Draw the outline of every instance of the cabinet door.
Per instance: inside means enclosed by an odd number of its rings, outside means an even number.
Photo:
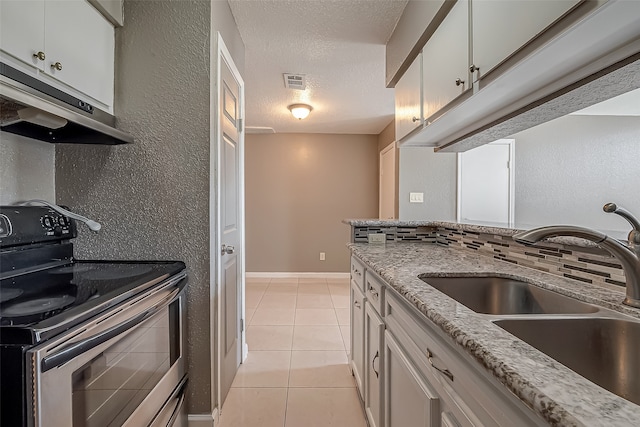
[[[43,69],[45,62],[39,59],[33,55],[41,52],[45,53],[45,60],[46,56],[44,38],[44,0],[36,1],[12,0],[2,0],[0,3],[0,46],[3,51],[20,60],[30,65]]]
[[[473,64],[480,68],[477,76],[484,75],[502,62],[572,8],[584,0],[471,0],[472,10],[473,58]]]
[[[364,397],[363,388],[363,383],[364,349],[364,325],[365,299],[362,292],[356,283],[352,279],[351,284],[351,300],[350,321],[351,329],[350,358],[352,371],[355,378],[357,387],[361,397]]]
[[[399,141],[405,136],[415,129],[422,126],[423,122],[421,88],[421,73],[422,55],[419,55],[398,82],[395,87],[395,116],[396,140]]]
[[[405,427],[440,427],[440,400],[432,389],[418,373],[414,366],[406,356],[391,334],[387,332],[384,337],[385,358],[384,381],[384,410],[386,425],[392,427],[400,426]]]
[[[45,70],[57,79],[109,106],[113,105],[114,57],[114,28],[98,11],[84,0],[61,1],[55,0],[45,0],[45,38],[47,54]],[[56,63],[60,64],[61,70],[54,68]]]
[[[423,49],[423,107],[425,120],[463,93],[469,86],[469,0],[458,0],[454,6]]]
[[[382,406],[383,408],[381,384],[382,386],[382,369],[384,362],[384,358],[382,345],[384,337],[384,324],[371,304],[367,300],[365,314],[365,377],[365,410],[369,423],[370,427],[382,427]]]

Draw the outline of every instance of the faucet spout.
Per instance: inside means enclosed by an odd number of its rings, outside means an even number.
[[[546,226],[518,233],[512,236],[515,241],[527,245],[531,245],[545,238],[561,236],[569,236],[582,238],[596,243],[604,249],[611,253],[621,263],[626,279],[626,296],[623,303],[636,308],[640,308],[640,256],[635,249],[631,249],[615,239],[611,238],[604,234],[596,231],[581,227],[569,226]]]
[[[628,240],[629,248],[635,251],[636,255],[640,257],[640,222],[635,216],[625,209],[616,205],[615,203],[608,203],[603,206],[603,210],[608,213],[614,213],[620,216],[628,221],[632,228],[628,235]]]

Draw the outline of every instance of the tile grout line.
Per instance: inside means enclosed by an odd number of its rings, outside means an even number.
[[[283,422],[283,427],[286,427],[287,421],[287,416],[289,409],[289,396],[291,381],[291,371],[293,355],[293,342],[295,334],[295,310],[297,310],[297,292],[296,294],[296,300],[294,306],[294,323],[293,330],[291,336],[290,348],[289,357],[289,365],[287,383],[287,389],[285,395],[285,410]]]

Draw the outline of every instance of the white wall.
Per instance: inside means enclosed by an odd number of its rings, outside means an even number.
[[[18,201],[30,199],[43,199],[55,202],[55,145],[4,132],[0,132],[0,205],[8,205]]]
[[[456,217],[457,162],[455,153],[434,153],[433,148],[422,148],[409,147],[400,149],[399,176],[399,220],[432,220],[455,221]],[[424,203],[409,203],[409,192],[424,192]]]
[[[620,237],[630,230],[628,223],[616,215],[603,213],[602,206],[608,202],[614,202],[640,217],[640,117],[602,116],[567,116],[525,131],[515,135],[515,219],[517,225],[575,224],[605,231],[617,230],[623,232]]]

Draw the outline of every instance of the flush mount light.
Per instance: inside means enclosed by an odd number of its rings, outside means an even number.
[[[307,117],[312,110],[313,109],[310,105],[304,104],[292,104],[287,107],[291,112],[294,117],[300,120],[301,120]]]

